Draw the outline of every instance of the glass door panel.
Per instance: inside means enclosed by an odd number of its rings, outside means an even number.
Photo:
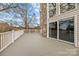
[[[53,22],[49,24],[49,37],[56,38],[57,38],[57,22]]]
[[[70,42],[74,42],[74,19],[67,19],[69,20],[59,21],[59,39],[62,40]]]

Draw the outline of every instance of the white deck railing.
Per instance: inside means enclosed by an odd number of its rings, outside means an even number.
[[[17,39],[22,35],[23,35],[24,31],[25,30],[20,30],[16,31],[12,30],[13,31],[3,32],[5,33],[0,33],[0,53],[2,51],[7,47],[13,42]]]

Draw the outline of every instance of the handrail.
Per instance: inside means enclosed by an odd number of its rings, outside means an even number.
[[[9,32],[13,32],[12,31],[8,31],[6,32],[1,32],[0,34],[4,34]]]
[[[17,39],[22,35],[23,35],[24,31],[25,30],[21,30],[15,31],[13,30],[11,31],[0,33],[0,52],[4,50],[6,48]]]

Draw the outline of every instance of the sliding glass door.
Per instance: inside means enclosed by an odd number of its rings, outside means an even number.
[[[56,38],[57,38],[57,22],[53,22],[49,24],[49,37]]]
[[[59,21],[59,39],[62,40],[70,42],[74,42],[74,18],[70,18],[72,19],[68,19],[63,21],[64,20]]]

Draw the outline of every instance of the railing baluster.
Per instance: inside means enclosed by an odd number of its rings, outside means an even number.
[[[1,49],[2,47],[2,33],[1,35]]]
[[[7,47],[9,47],[7,46],[11,44],[10,43],[14,42],[14,40],[18,39],[22,34],[23,36],[24,30],[14,31],[15,30],[7,32],[1,33],[0,32],[1,37],[0,35],[1,39],[1,41],[0,46],[1,44],[0,52],[6,48]]]

